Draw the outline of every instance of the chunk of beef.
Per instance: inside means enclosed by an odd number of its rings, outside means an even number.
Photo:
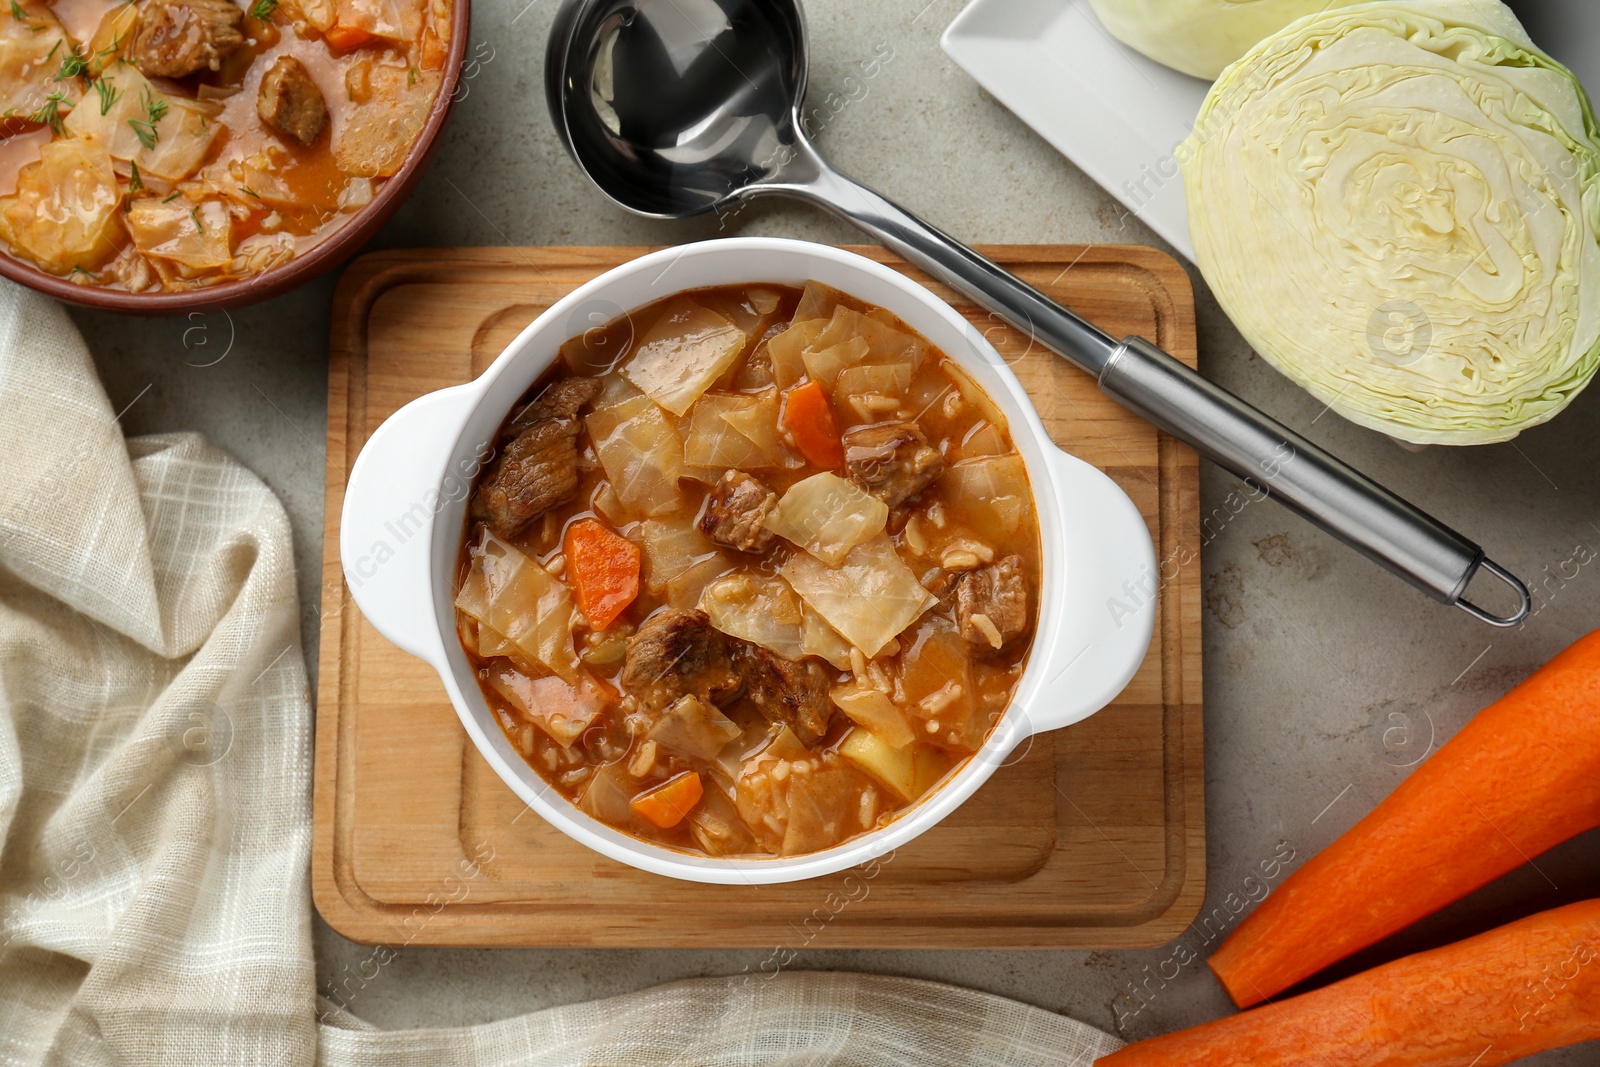
[[[956,606],[960,630],[965,640],[977,650],[985,652],[997,651],[1028,628],[1028,587],[1021,560],[1018,555],[1010,555],[984,567],[961,574],[956,584]]]
[[[243,9],[228,0],[142,0],[128,55],[136,67],[147,76],[179,78],[204,70],[218,70],[222,62],[245,42],[242,31]]]
[[[913,423],[891,421],[858,426],[846,432],[842,438],[847,469],[851,480],[893,508],[921,492],[943,472],[944,462],[939,452],[930,445],[920,429]]]
[[[773,532],[764,526],[765,519],[777,508],[778,495],[757,479],[741,471],[728,470],[708,495],[706,506],[699,520],[700,530],[714,542],[740,551],[760,552],[765,550],[774,537]]]
[[[476,491],[471,506],[472,517],[486,523],[499,537],[512,538],[547,509],[570,501],[578,488],[577,451],[576,444],[580,428],[577,412],[597,396],[602,384],[595,378],[571,377],[556,382],[537,400],[525,406],[507,428],[511,438]]]
[[[741,641],[734,648],[733,665],[743,679],[748,698],[768,721],[788,726],[805,745],[813,745],[826,734],[834,710],[830,694],[834,674],[818,660],[810,657],[798,662],[786,659],[760,646]]]
[[[707,614],[698,610],[665,609],[649,617],[627,641],[621,685],[647,708],[661,710],[687,694],[719,704],[737,695],[742,683],[734,668],[724,636],[711,627]]]
[[[257,100],[257,113],[265,124],[304,146],[310,146],[326,127],[329,115],[323,96],[305,66],[296,58],[285,55],[277,58],[262,78]]]

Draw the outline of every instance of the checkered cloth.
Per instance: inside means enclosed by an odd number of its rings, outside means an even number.
[[[0,286],[0,1064],[524,1065],[641,1064],[1087,1064],[1120,1043],[1060,1016],[1000,998],[933,983],[841,974],[804,973],[692,981],[465,1029],[384,1033],[318,1003],[310,936],[311,710],[299,640],[290,528],[280,504],[257,477],[197,436],[176,433],[125,440],[79,336],[57,304],[5,282]]]

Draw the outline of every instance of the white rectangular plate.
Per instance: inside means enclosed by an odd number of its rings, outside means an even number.
[[[1193,259],[1183,187],[1173,150],[1190,133],[1209,84],[1165,68],[1115,40],[1101,25],[1086,0],[973,0],[947,28],[940,42],[948,55],[979,83],[1183,255]],[[1600,4],[1592,0],[1512,0],[1531,34],[1595,90],[1600,76]]]
[[[941,40],[945,52],[980,84],[1182,254],[1193,259],[1184,194],[1174,150],[1192,129],[1209,84],[1162,66],[1115,40],[1100,24],[1086,0],[973,0],[947,28]]]

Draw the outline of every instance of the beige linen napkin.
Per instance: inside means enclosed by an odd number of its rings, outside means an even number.
[[[337,1010],[319,1014],[310,938],[311,711],[300,647],[289,524],[276,498],[253,474],[197,436],[177,433],[124,440],[81,339],[61,308],[6,281],[0,289],[0,1064],[526,1065],[631,1064],[1087,1064],[1121,1042],[1061,1016],[1004,999],[934,983],[843,974],[801,973],[693,981],[469,1028],[383,1033]]]

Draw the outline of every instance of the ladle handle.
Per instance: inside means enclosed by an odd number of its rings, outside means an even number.
[[[1316,525],[1442,603],[1457,606],[1493,626],[1514,626],[1529,614],[1531,598],[1525,585],[1503,568],[1489,561],[1474,543],[1143,339],[1133,338],[1119,342],[968,247],[870,189],[837,172],[811,153],[788,174],[804,173],[806,178],[766,188],[804,197],[864,230],[909,262],[988,309],[1092,375],[1108,396],[1239,477],[1245,478]],[[1499,577],[1520,597],[1520,607],[1510,615],[1495,616],[1462,598],[1480,565]]]

